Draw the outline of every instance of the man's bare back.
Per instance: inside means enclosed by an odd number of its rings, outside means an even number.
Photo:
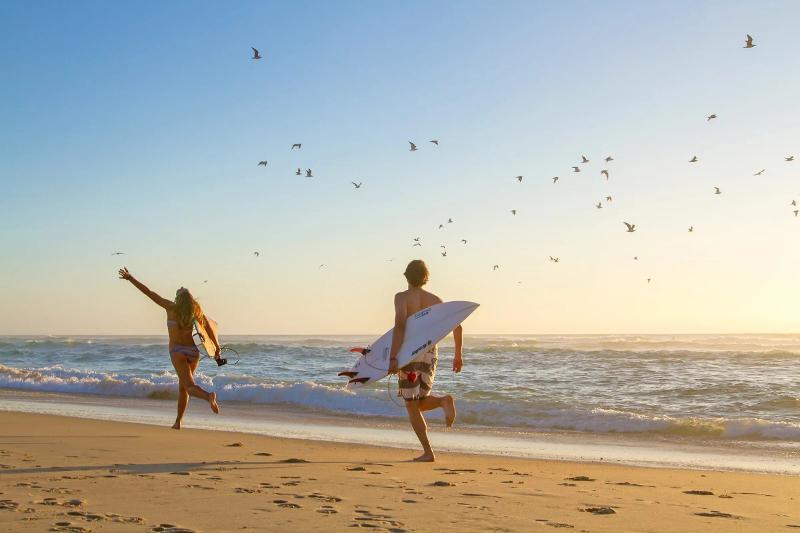
[[[442,300],[436,295],[421,288],[416,287],[412,287],[395,295],[395,304],[396,310],[405,309],[405,319],[424,309],[436,304],[442,303]]]

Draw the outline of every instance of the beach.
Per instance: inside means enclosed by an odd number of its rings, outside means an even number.
[[[414,450],[194,429],[176,431],[160,426],[27,413],[1,412],[0,417],[0,501],[0,529],[18,531],[231,531],[247,529],[269,531],[343,530],[354,526],[390,531],[520,531],[564,529],[592,531],[777,531],[800,526],[800,484],[794,475],[642,467],[586,462],[539,460],[473,454],[441,453],[434,464],[410,463]]]

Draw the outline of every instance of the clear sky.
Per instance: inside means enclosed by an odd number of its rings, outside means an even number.
[[[403,269],[408,259],[424,258],[433,272],[429,288],[445,299],[467,299],[483,304],[464,326],[473,333],[798,332],[800,223],[789,202],[800,199],[799,2],[489,2],[34,2],[5,0],[0,11],[0,334],[123,334],[164,332],[163,313],[115,275],[121,265],[166,297],[182,284],[190,288],[225,333],[379,333],[391,326],[393,293],[404,288]],[[294,176],[297,167],[312,168],[315,178]],[[743,49],[747,33],[754,35],[756,48]],[[260,49],[264,59],[251,61],[251,45]],[[637,224],[636,233],[626,233],[623,221]],[[584,153],[591,161],[572,173]]]

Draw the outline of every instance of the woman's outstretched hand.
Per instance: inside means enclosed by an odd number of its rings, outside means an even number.
[[[132,276],[129,272],[127,268],[128,267],[124,267],[120,269],[119,269],[118,273],[120,279],[129,280]]]

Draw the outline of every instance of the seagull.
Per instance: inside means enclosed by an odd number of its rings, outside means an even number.
[[[794,155],[790,155],[792,156],[785,157],[785,161],[790,162],[794,160]]]
[[[698,160],[697,156],[692,156],[694,157],[690,160],[688,161],[691,163],[697,162]]]
[[[612,197],[610,196],[606,196],[605,198],[607,202],[612,202]]]
[[[604,175],[607,181],[609,178],[609,174],[608,170],[602,170],[601,173],[601,175]]]
[[[441,252],[442,257],[446,257],[447,255],[447,251],[445,250]]]
[[[253,47],[250,48],[253,50],[253,56],[251,59],[257,60],[262,58],[262,57],[257,49]]]
[[[584,154],[581,156],[582,160],[582,161],[580,162],[584,164],[589,162],[589,161]]]
[[[467,240],[465,239],[461,239],[461,242],[466,245],[467,244]]]
[[[301,168],[298,168],[296,172],[297,177],[302,175],[302,171]]]
[[[715,191],[714,195],[715,194],[717,194],[717,195],[721,194],[721,189],[720,191],[719,187],[714,187]]]
[[[307,169],[306,172],[306,177],[313,177],[312,169]]]
[[[552,178],[553,182],[554,183],[555,183],[560,179],[558,178],[560,177],[556,176]]]
[[[416,151],[417,149],[417,147],[413,142],[409,141],[410,147],[410,151]]]
[[[446,245],[440,245],[440,248],[445,249],[446,249]]]
[[[301,149],[302,145],[301,143],[296,143],[294,144],[293,144],[290,150],[292,150],[296,148],[299,149]]]
[[[759,176],[763,174],[764,171],[765,173],[765,169],[761,169],[761,170],[755,173],[754,172],[754,176]]]
[[[411,246],[413,247],[420,246],[421,248],[421,244],[417,242],[418,243],[415,243]]]
[[[439,141],[435,139],[430,141],[429,142],[437,146],[438,148],[439,144]]]
[[[573,168],[573,172],[580,172],[580,168],[576,166],[571,167]]]
[[[444,225],[443,224],[439,224],[438,229],[443,229]]]
[[[598,209],[602,209],[602,204],[603,203],[599,202],[596,204],[596,208]]]
[[[634,258],[633,259],[638,261],[638,256],[634,256]]]
[[[115,252],[111,254],[112,256],[125,255],[125,253],[121,252]]]
[[[204,284],[208,282],[208,280],[203,280],[203,282]]]
[[[717,117],[717,115],[716,114],[712,114],[707,117],[707,122],[713,119],[716,119]]]
[[[261,254],[257,251],[255,251],[253,252],[254,256],[259,257],[260,255]]]
[[[794,210],[793,212],[796,217],[797,217],[799,212],[800,212],[800,210]]]
[[[789,205],[794,206],[798,205],[796,204],[796,200],[792,200],[791,204]],[[111,254],[113,255],[117,255],[121,254],[119,252],[116,254]]]
[[[521,176],[516,176],[515,179],[519,182],[521,183],[523,180],[523,176],[519,175]]]
[[[420,241],[420,237],[417,237],[413,239],[415,242],[419,242]]]
[[[262,166],[266,167],[268,163],[268,161],[264,160],[262,161],[260,161],[257,166]]]
[[[453,223],[453,219],[452,218],[448,218],[447,223]]]
[[[746,42],[744,48],[752,48],[756,46],[753,42],[753,39],[751,35],[747,34],[746,38]]]
[[[495,271],[500,268],[500,266],[496,264],[494,265],[493,266],[492,270]]]
[[[555,262],[553,263],[557,263],[559,262],[559,258],[557,257],[549,256],[550,261]]]
[[[326,264],[320,264],[318,268],[319,269],[321,269],[327,266]]]
[[[517,214],[517,210],[516,209],[512,209],[511,212],[512,215],[516,215]]]
[[[651,282],[651,278],[647,278],[647,283],[650,283]]]
[[[688,228],[688,232],[693,232],[693,228],[694,230],[693,226],[691,226]]]
[[[610,156],[607,156],[604,160],[606,161],[604,162],[609,162],[614,161],[614,158]]]
[[[361,188],[362,184],[362,182],[357,182],[359,183],[354,182],[351,182],[354,187],[354,188],[358,189]]]
[[[634,232],[635,230],[636,225],[634,224],[630,224],[626,222],[624,222],[627,228],[627,232]]]

